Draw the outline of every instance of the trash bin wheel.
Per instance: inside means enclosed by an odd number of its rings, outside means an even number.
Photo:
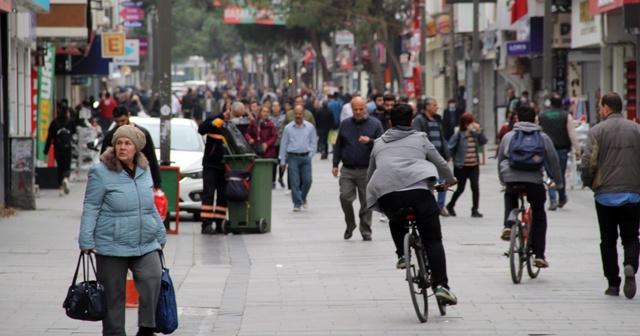
[[[227,220],[223,220],[221,225],[221,229],[223,234],[227,234],[231,233],[231,225],[229,221]]]
[[[265,233],[267,230],[267,223],[266,219],[262,218],[261,218],[258,223],[258,229],[260,233]]]

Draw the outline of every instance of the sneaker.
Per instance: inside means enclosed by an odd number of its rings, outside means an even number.
[[[65,194],[69,194],[70,191],[69,186],[69,182],[67,178],[65,178],[62,183],[63,185],[64,192]]]
[[[568,202],[568,198],[567,199],[566,197],[564,201],[560,201],[558,204],[559,209],[560,208],[564,208],[562,207]]]
[[[291,194],[291,190],[286,190],[284,194],[286,195],[284,196],[289,196]]]
[[[371,235],[365,235],[367,234],[363,235],[363,240],[366,241],[371,241],[372,239]]]
[[[388,219],[384,213],[382,213],[379,220],[382,222],[384,222],[388,221]]]
[[[447,212],[448,210],[449,215],[454,217],[456,216],[456,212],[454,211],[454,207],[450,205],[447,205],[446,208]]]
[[[510,241],[511,235],[511,228],[507,227],[506,227],[502,230],[500,238],[505,241]]]
[[[445,207],[441,207],[440,210],[440,216],[445,217],[449,217],[449,213],[447,211]]]
[[[448,289],[442,286],[443,285],[438,285],[435,290],[435,295],[438,300],[443,304],[448,305],[456,305],[457,303],[457,299],[455,295]]]
[[[59,195],[60,197],[64,197],[66,194],[65,195],[64,190],[60,189],[59,191]]]
[[[201,234],[208,234],[213,235],[217,233],[216,229],[211,225],[207,225],[201,228]]]
[[[283,189],[285,188],[285,186],[282,179],[278,179],[278,182]]]
[[[604,293],[605,295],[614,296],[619,296],[619,287],[615,286],[611,286],[607,288]]]
[[[636,292],[635,271],[632,265],[626,265],[624,268],[625,281],[623,289],[624,294],[626,298],[631,299],[635,296]]]
[[[304,202],[303,200],[302,206],[305,210],[306,209],[308,208],[308,204],[306,200]]]
[[[549,205],[548,210],[553,211],[555,211],[559,206],[559,205],[558,201],[554,200],[550,200],[550,204]]]
[[[294,206],[293,211],[294,212],[300,212],[301,210],[300,206]]]
[[[398,269],[405,269],[406,267],[406,262],[404,257],[405,256],[401,257],[397,260],[396,267]]]
[[[534,266],[538,267],[539,268],[545,268],[549,267],[549,263],[543,258],[540,258],[536,257],[534,261]]]
[[[477,211],[472,211],[471,216],[473,218],[482,218],[483,216],[483,214],[482,214]]]

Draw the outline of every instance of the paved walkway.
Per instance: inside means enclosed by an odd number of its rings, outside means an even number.
[[[403,272],[396,270],[394,249],[387,225],[374,214],[373,241],[365,243],[357,232],[346,242],[342,237],[345,227],[338,199],[338,182],[331,174],[331,162],[318,160],[317,155],[313,168],[314,183],[309,196],[309,209],[293,214],[290,198],[280,188],[273,192],[272,233],[260,234],[202,236],[199,232],[200,225],[183,216],[179,235],[169,235],[166,254],[177,291],[181,327],[174,335],[506,335],[640,335],[640,305],[637,300],[604,296],[606,281],[602,275],[599,251],[599,236],[591,191],[570,189],[567,207],[549,213],[547,258],[551,266],[533,281],[524,275],[521,285],[511,283],[507,259],[503,255],[507,244],[498,239],[501,226],[503,206],[494,159],[481,168],[481,219],[470,218],[470,189],[464,193],[456,209],[459,217],[442,220],[451,286],[460,303],[448,309],[447,317],[440,317],[433,299],[428,323],[420,324],[412,308]],[[66,317],[61,307],[77,258],[77,237],[85,184],[79,180],[73,184],[71,195],[59,198],[54,190],[41,190],[37,211],[20,211],[12,218],[0,218],[0,335],[98,335],[101,324],[75,321]],[[136,309],[127,309],[127,330],[131,336],[136,332]]]

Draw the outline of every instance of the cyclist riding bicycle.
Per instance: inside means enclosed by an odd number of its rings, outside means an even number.
[[[535,257],[534,266],[544,268],[549,266],[545,256],[547,221],[545,208],[546,192],[544,185],[544,160],[549,166],[553,176],[562,176],[558,157],[551,139],[543,133],[541,127],[535,123],[536,114],[533,108],[525,104],[517,108],[517,115],[518,121],[514,126],[513,130],[507,133],[502,139],[499,147],[498,162],[500,182],[506,185],[504,197],[505,210],[504,217],[504,228],[501,233],[501,240],[510,241],[512,223],[506,222],[511,211],[518,207],[519,191],[526,192],[527,200],[531,206],[532,216],[532,231],[530,235],[532,242],[532,247]],[[538,168],[528,169],[522,166],[516,166],[509,156],[517,154],[509,150],[511,145],[515,146],[512,140],[515,136],[529,135],[533,144],[536,131],[544,141],[544,148],[538,157],[541,161]],[[556,188],[562,188],[562,178],[556,182]],[[528,144],[531,151],[536,150],[535,145]],[[517,191],[514,186],[522,186],[525,188]],[[516,153],[526,158],[526,153]]]
[[[398,214],[398,209],[412,207],[415,211],[414,219],[421,237],[432,272],[435,296],[445,304],[454,306],[458,300],[449,289],[446,266],[446,260],[439,217],[440,209],[433,195],[433,189],[439,175],[444,178],[444,187],[447,188],[457,182],[453,173],[424,132],[412,131],[413,111],[411,105],[404,103],[396,103],[390,114],[390,129],[375,141],[370,160],[367,179],[367,203],[369,209],[383,212],[389,219],[389,225],[398,258],[396,267],[400,269],[405,268],[403,241],[405,235],[408,231],[406,218]]]

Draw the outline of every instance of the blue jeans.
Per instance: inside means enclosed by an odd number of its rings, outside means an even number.
[[[439,192],[437,198],[437,203],[439,207],[439,208],[443,208],[445,206],[446,196],[446,191],[442,192]],[[441,177],[440,176],[438,181],[441,185],[444,181],[445,180]]]
[[[288,163],[288,170],[292,199],[295,207],[300,207],[304,201],[305,202],[312,183],[312,176],[311,157],[307,156],[296,156],[290,155],[287,157]]]
[[[559,196],[559,200],[561,202],[566,202],[566,177],[565,177],[568,158],[569,150],[563,149],[556,149],[557,154],[559,159],[560,168],[562,173],[562,180],[563,188],[557,188],[557,192]],[[558,198],[556,195],[556,188],[549,188],[549,197],[551,201],[556,201]],[[547,162],[545,160],[545,168],[547,175],[555,181],[559,181],[559,179],[552,176],[551,171],[549,167]]]

